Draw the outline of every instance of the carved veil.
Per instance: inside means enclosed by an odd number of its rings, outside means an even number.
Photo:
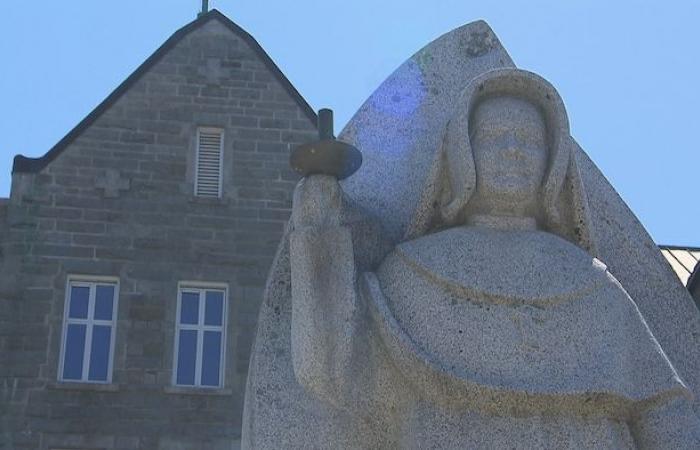
[[[446,127],[440,150],[437,154],[419,201],[417,214],[407,228],[406,239],[413,239],[433,229],[459,224],[476,187],[476,174],[470,139],[470,118],[476,106],[485,98],[500,96],[513,96],[526,100],[539,108],[546,123],[549,155],[548,168],[541,190],[541,202],[546,229],[568,240],[596,256],[588,208],[588,203],[572,150],[568,119],[562,99],[551,84],[536,74],[522,70],[509,68],[489,71],[475,78],[463,91],[454,113]]]

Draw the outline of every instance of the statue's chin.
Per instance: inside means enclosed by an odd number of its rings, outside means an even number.
[[[487,214],[511,216],[519,216],[532,214],[533,206],[536,202],[536,193],[521,186],[505,185],[507,186],[495,186],[488,190],[488,194],[484,195],[480,195],[479,202],[481,207],[479,209],[482,214]]]

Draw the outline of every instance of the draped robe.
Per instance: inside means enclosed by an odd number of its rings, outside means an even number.
[[[637,448],[630,424],[640,412],[690,396],[646,324],[633,301],[600,261],[563,239],[543,231],[501,231],[478,227],[456,227],[398,245],[374,273],[365,273],[361,283],[372,321],[390,359],[401,374],[397,382],[411,384],[414,397],[403,402],[403,421],[398,433],[401,446],[479,448],[483,446],[517,448]]]

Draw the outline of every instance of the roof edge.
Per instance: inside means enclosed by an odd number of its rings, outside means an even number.
[[[657,245],[660,249],[665,250],[676,250],[695,251],[700,251],[700,247],[694,246],[687,246],[671,245],[659,244]]]
[[[169,38],[95,108],[44,155],[37,158],[27,157],[20,154],[15,156],[13,162],[12,173],[35,173],[40,171],[55,159],[109,108],[136,82],[157,63],[161,60],[163,56],[187,35],[196,29],[214,19],[218,20],[235,34],[245,41],[274,75],[284,88],[301,108],[308,119],[316,126],[317,117],[315,112],[256,40],[246,31],[216,9],[212,9],[178,30]]]

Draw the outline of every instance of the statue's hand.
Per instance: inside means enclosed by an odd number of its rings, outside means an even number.
[[[338,226],[340,222],[342,199],[342,191],[336,178],[328,175],[311,175],[302,179],[295,188],[293,200],[292,215],[292,220],[295,227],[315,227]]]

